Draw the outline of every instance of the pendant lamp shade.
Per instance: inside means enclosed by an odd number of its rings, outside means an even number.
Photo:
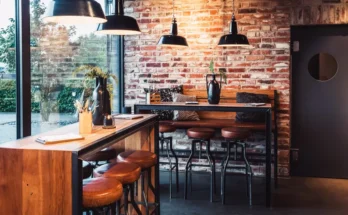
[[[221,37],[219,41],[218,46],[222,46],[226,47],[231,46],[248,46],[249,44],[249,42],[246,36],[238,33],[237,25],[234,14],[232,16],[232,21],[231,19],[229,34],[226,34]]]
[[[50,22],[62,24],[94,24],[103,23],[107,21],[103,11],[100,4],[93,0],[55,0],[50,3],[48,10],[48,15],[42,19],[46,22]]]
[[[183,47],[187,47],[188,45],[188,44],[185,38],[181,36],[178,35],[178,29],[176,19],[177,18],[173,18],[172,26],[171,27],[171,31],[170,35],[163,35],[159,40],[157,45],[162,46],[172,46]]]
[[[137,22],[133,17],[125,16],[124,13],[123,4],[123,0],[116,0],[115,5],[115,15],[111,15],[106,17],[107,21],[106,23],[100,24],[99,25],[96,32],[94,32],[98,34],[117,35],[134,35],[141,34],[141,32]]]

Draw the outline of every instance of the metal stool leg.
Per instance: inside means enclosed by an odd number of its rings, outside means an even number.
[[[176,154],[174,150],[173,151],[172,142],[172,137],[169,137],[170,145],[170,150],[175,159],[176,176],[176,189],[178,193],[179,191],[179,172],[178,159]]]
[[[146,215],[149,215],[149,209],[148,205],[147,196],[145,192],[145,175],[144,177],[145,172],[142,172],[141,177],[141,186],[143,199],[146,209]]]
[[[142,213],[139,208],[136,202],[135,203],[134,194],[135,194],[134,191],[134,184],[130,184],[129,186],[128,184],[130,191],[130,202],[134,209],[137,213],[138,215],[142,215]]]
[[[120,201],[117,201],[116,204],[116,215],[120,215],[121,214],[120,211],[120,203],[121,205]]]
[[[123,190],[124,194],[124,206],[123,206],[125,214],[128,214],[128,203],[129,205],[128,201],[129,191],[127,184],[126,187],[125,185]]]
[[[172,164],[169,150],[170,150],[169,144],[170,145],[169,141],[166,141],[166,146],[167,156],[169,163],[169,189],[170,194],[169,195],[171,200],[172,196],[172,172],[173,168]]]
[[[197,141],[193,140],[191,144],[191,153],[188,160],[186,164],[185,171],[185,176],[184,193],[184,198],[186,201],[187,197],[187,193],[188,179],[188,173],[191,162],[194,154],[195,148],[195,142]]]
[[[211,167],[211,180],[210,197],[210,201],[213,202],[213,197],[216,192],[215,172],[215,161],[210,151],[210,140],[206,140],[207,144],[206,147],[207,157]]]
[[[227,152],[226,161],[225,161],[223,169],[221,173],[221,194],[222,204],[225,204],[225,192],[226,176],[226,172],[228,165],[229,162],[231,158],[230,155],[231,143],[229,142],[227,142],[228,146],[227,147]]]
[[[245,143],[242,143],[240,144],[242,148],[243,157],[246,167],[246,172],[247,188],[247,194],[249,201],[249,205],[252,206],[252,173],[253,175],[251,167],[247,159],[246,154],[246,148]]]

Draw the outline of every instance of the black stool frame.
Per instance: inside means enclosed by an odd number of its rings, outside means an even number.
[[[157,202],[148,202],[147,195],[145,191],[145,172],[148,178],[148,187],[155,196],[156,196],[156,192],[155,189],[152,184],[151,179],[151,168],[153,167],[150,167],[142,170],[140,179],[141,181],[141,189],[144,202],[137,202],[137,204],[140,204],[145,206],[146,208],[146,215],[149,215],[150,213],[149,206],[152,206],[159,207],[159,203]],[[153,213],[157,211],[155,210],[154,210]]]
[[[172,172],[175,167],[176,175],[176,191],[179,192],[179,172],[178,159],[176,154],[172,146],[172,137],[164,137],[164,133],[162,131],[160,134],[160,140],[162,152],[164,150],[163,145],[164,147],[164,143],[166,143],[166,148],[167,156],[169,163],[170,167],[169,184],[170,196],[170,200],[172,197]],[[175,160],[175,161],[174,165],[171,160],[170,153],[171,152]]]
[[[190,170],[190,189],[192,192],[192,158],[194,157],[195,149],[196,144],[199,143],[201,147],[202,142],[206,142],[206,153],[211,169],[211,175],[210,194],[210,201],[213,202],[214,200],[214,194],[216,193],[216,189],[215,170],[215,160],[211,153],[210,148],[210,139],[194,139],[192,140],[191,149],[191,153],[187,162],[185,169],[185,180],[184,197],[185,201],[187,199],[188,177],[188,173]],[[199,152],[200,152],[201,155],[201,149]],[[202,147],[199,148],[202,149]]]
[[[236,160],[238,147],[239,145],[242,149],[242,155],[244,162],[246,166],[245,168],[246,182],[247,182],[246,186],[247,192],[247,196],[249,200],[249,204],[251,207],[252,203],[252,179],[253,173],[250,165],[247,159],[246,154],[246,144],[243,142],[232,140],[226,139],[227,149],[227,153],[226,157],[222,160],[221,164],[223,168],[221,170],[221,196],[222,204],[225,204],[225,193],[226,175],[226,171],[228,167],[228,164],[231,159],[231,146],[234,145],[235,150],[234,159]]]

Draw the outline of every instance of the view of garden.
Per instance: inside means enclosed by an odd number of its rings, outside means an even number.
[[[80,100],[82,95],[88,96],[96,83],[92,80],[87,82],[83,74],[74,74],[75,69],[82,65],[91,65],[106,69],[110,72],[117,73],[112,69],[115,62],[112,58],[117,58],[115,52],[108,51],[109,43],[117,38],[102,36],[96,36],[93,33],[97,26],[67,26],[49,23],[44,23],[42,20],[47,8],[49,0],[30,0],[31,14],[30,20],[31,26],[31,36],[30,40],[31,54],[31,100],[32,122],[32,134],[50,130],[77,121],[77,118],[73,119],[72,115],[75,115],[75,109],[73,103],[76,100]],[[15,40],[16,34],[15,29],[16,21],[12,18],[6,19],[7,26],[1,26],[1,23],[5,23],[5,20],[0,20],[0,122],[0,127],[6,127],[4,134],[0,134],[0,143],[15,139],[16,137],[16,113],[16,84],[15,80],[16,72],[16,48]],[[104,6],[104,1],[100,0],[98,2]]]

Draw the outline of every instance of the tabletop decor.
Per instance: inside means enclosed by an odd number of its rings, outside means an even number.
[[[103,125],[105,114],[110,115],[111,113],[111,105],[110,94],[107,88],[107,82],[110,77],[117,81],[117,79],[115,75],[110,73],[111,72],[105,72],[100,68],[96,66],[86,65],[85,65],[78,67],[75,71],[75,73],[81,72],[85,72],[85,77],[88,79],[96,79],[96,87],[93,92],[92,99],[94,101],[95,105],[95,110],[93,113],[93,124],[96,125]]]
[[[226,71],[224,68],[220,68],[219,70],[219,74],[217,74],[215,73],[214,68],[214,62],[212,59],[210,62],[209,68],[211,72],[211,74],[207,74],[206,77],[206,83],[208,99],[209,104],[219,104],[220,98],[221,88],[222,84],[222,80],[223,78],[226,83]],[[219,83],[216,79],[216,75],[220,76],[220,80]],[[212,80],[208,81],[209,76],[210,77],[212,77]]]
[[[92,116],[93,108],[90,104],[89,100],[86,101],[85,105],[82,105],[77,99],[74,104],[74,105],[77,110],[79,114],[79,133],[82,134],[88,134],[92,133]]]

